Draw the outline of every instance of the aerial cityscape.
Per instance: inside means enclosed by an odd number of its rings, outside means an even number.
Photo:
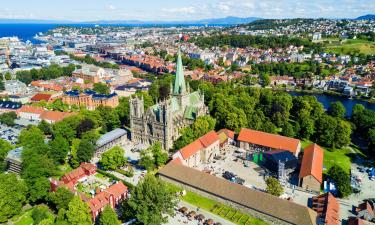
[[[6,2],[0,10],[0,224],[15,225],[284,225],[375,225],[375,2],[371,0],[267,0],[263,1],[245,0],[192,0],[188,1],[156,0],[128,1],[124,0],[58,1],[37,0],[33,1],[15,0]]]

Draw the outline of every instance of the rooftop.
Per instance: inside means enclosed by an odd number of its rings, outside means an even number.
[[[123,129],[118,128],[116,129],[111,131],[101,136],[97,142],[96,143],[97,148],[101,147],[110,142],[118,138],[127,134],[127,131]]]
[[[317,214],[311,209],[307,207],[285,200],[279,198],[269,194],[251,189],[241,185],[233,183],[206,173],[172,162],[162,168],[158,173],[159,175],[176,181],[200,190],[230,201],[242,206],[258,211],[288,223],[302,225],[316,225],[316,218]]]
[[[300,145],[300,140],[283,136],[279,135],[262,132],[245,128],[242,128],[239,134],[238,139],[238,140],[242,142],[246,142],[258,145],[281,150],[287,150],[295,154],[298,149],[299,143]]]
[[[310,145],[304,149],[304,153],[300,171],[299,178],[302,178],[306,176],[311,175],[315,177],[321,184],[323,180],[322,176],[323,168],[323,158],[324,152],[319,145],[315,144],[312,144]]]

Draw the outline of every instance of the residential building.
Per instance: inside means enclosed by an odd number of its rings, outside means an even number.
[[[45,109],[41,107],[34,106],[28,105],[24,105],[19,109],[17,111],[17,115],[21,118],[31,120],[41,121],[41,116],[45,111]]]
[[[258,191],[217,177],[195,169],[179,164],[178,160],[174,160],[159,170],[158,175],[162,180],[178,186],[186,190],[194,192],[207,198],[209,198],[234,208],[252,216],[261,219],[267,223],[279,225],[283,224],[304,225],[316,225],[317,213],[308,207],[300,205],[290,201],[282,199],[264,192]]]
[[[103,153],[111,148],[115,146],[123,146],[128,140],[127,135],[127,131],[123,129],[118,128],[116,129],[111,131],[101,136],[96,143],[96,149],[95,156],[98,157]]]
[[[208,109],[204,102],[204,95],[201,91],[191,92],[189,86],[186,86],[183,71],[182,61],[180,52],[179,51],[176,72],[176,78],[173,88],[171,85],[171,95],[165,100],[148,108],[146,112],[144,110],[144,101],[142,97],[135,97],[130,99],[130,119],[131,137],[132,141],[145,144],[152,144],[156,142],[160,142],[164,149],[171,149],[173,146],[173,141],[180,137],[180,130],[185,127],[190,125],[200,116],[208,114]]]
[[[93,110],[99,106],[107,106],[113,108],[119,105],[119,99],[118,94],[114,93],[107,95],[102,94],[98,94],[93,91],[87,90],[81,93],[77,90],[72,91],[65,92],[65,93],[62,99],[64,103],[68,104],[69,105],[75,105],[79,107],[83,106],[90,110]]]
[[[76,78],[80,78],[84,80],[88,81],[92,83],[97,83],[101,81],[105,76],[106,74],[104,69],[93,65],[83,65],[81,69],[75,69],[77,70],[73,71],[72,76]]]
[[[329,192],[326,193],[318,196],[313,197],[312,200],[312,209],[317,212],[318,215],[317,220],[317,224],[320,225],[339,225],[341,224],[340,217],[340,205],[337,199]]]
[[[24,94],[28,91],[27,88],[26,84],[25,84],[18,80],[6,80],[4,83],[5,90],[8,94],[9,95],[17,95]]]
[[[239,147],[251,152],[251,153],[256,152],[261,152],[275,150],[284,150],[289,151],[296,156],[300,153],[301,145],[300,140],[292,138],[279,135],[262,132],[245,128],[242,128],[239,134],[237,139]]]
[[[17,115],[21,118],[31,120],[40,121],[44,120],[49,123],[54,123],[62,120],[67,117],[74,115],[75,115],[75,113],[65,112],[53,111],[49,111],[41,107],[34,106],[30,105],[24,105],[16,111]]]
[[[208,163],[212,161],[214,157],[220,155],[220,141],[219,137],[215,131],[210,131],[210,132],[199,138],[190,144],[184,147],[177,152],[173,155],[173,159],[179,158],[183,165],[191,167],[197,167],[203,163]]]
[[[304,149],[302,162],[299,175],[299,184],[303,189],[318,192],[319,194],[323,179],[322,175],[323,169],[323,163],[324,151],[318,144],[312,144]]]
[[[87,176],[95,175],[97,169],[94,164],[86,163],[81,163],[80,167],[66,174],[59,180],[50,179],[51,191],[56,191],[60,187],[66,187],[74,193],[79,195],[83,201],[87,203],[90,209],[90,213],[94,222],[98,216],[104,209],[108,205],[113,208],[118,207],[119,203],[127,198],[128,194],[128,189],[121,181],[114,184],[103,190],[98,190],[92,198],[88,198],[86,195],[79,193],[75,188],[78,182],[87,180]]]

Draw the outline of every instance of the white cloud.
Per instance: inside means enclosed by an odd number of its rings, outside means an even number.
[[[110,5],[107,6],[107,9],[111,11],[116,10],[116,7],[115,6],[110,4]]]
[[[232,2],[219,2],[218,4],[214,5],[215,6],[213,7],[217,9],[223,13],[227,13],[231,11],[231,8]]]
[[[196,13],[196,11],[195,7],[191,6],[187,7],[173,8],[163,8],[162,10],[163,12],[172,13],[177,13],[188,14],[192,14]]]

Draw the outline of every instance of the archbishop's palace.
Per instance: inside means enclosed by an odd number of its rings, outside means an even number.
[[[182,61],[180,52],[179,51],[177,63],[175,83],[171,90],[169,97],[163,101],[150,107],[145,113],[144,108],[144,102],[142,97],[134,97],[130,99],[130,117],[131,137],[132,141],[139,143],[150,144],[150,145],[158,141],[162,144],[164,149],[170,149],[173,147],[173,143],[180,135],[181,129],[192,124],[199,116],[205,115],[208,113],[208,109],[204,102],[204,94],[200,91],[192,92],[191,94],[189,85],[186,86],[184,77]]]

